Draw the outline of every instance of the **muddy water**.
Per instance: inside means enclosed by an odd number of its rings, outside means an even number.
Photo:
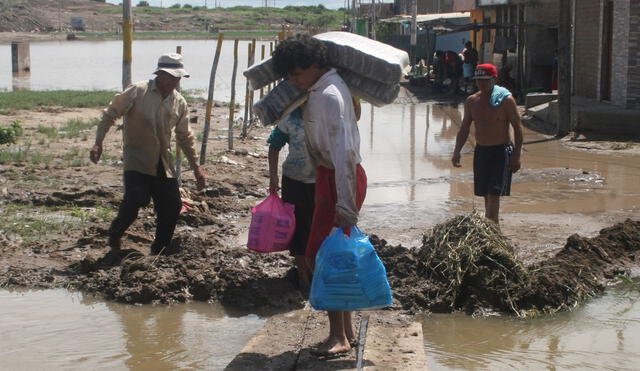
[[[543,370],[569,369],[620,370],[637,370],[640,363],[640,354],[637,350],[640,346],[640,292],[637,287],[631,288],[627,286],[608,290],[606,295],[570,312],[548,317],[528,320],[518,320],[506,318],[489,318],[479,319],[460,314],[452,315],[431,315],[423,320],[423,329],[429,370]]]
[[[41,90],[75,89],[82,90],[121,90],[122,48],[122,41],[62,41],[58,42],[33,42],[30,47],[31,73],[12,76],[11,69],[11,44],[0,45],[0,90],[18,90],[22,89]],[[178,45],[182,46],[186,70],[192,74],[190,78],[181,79],[182,88],[201,90],[206,97],[210,74],[216,46],[217,40],[140,40],[133,43],[132,82],[151,78],[160,54],[175,51]],[[226,40],[223,44],[215,82],[214,99],[222,101],[229,101],[233,63],[233,40]],[[243,101],[246,81],[241,73],[247,67],[248,41],[240,41],[238,53],[239,62],[236,84],[236,101]],[[257,42],[258,60],[261,49],[265,42]],[[266,42],[266,49],[268,54],[269,46]]]
[[[229,315],[219,306],[202,303],[181,304],[170,306],[132,306],[102,301],[91,296],[60,290],[34,291],[14,291],[0,290],[0,363],[3,369],[42,369],[45,364],[49,369],[120,370],[223,369],[235,356],[256,331],[263,326],[264,320],[254,315],[238,317]]]
[[[364,107],[359,125],[363,160],[368,176],[369,186],[361,223],[365,230],[373,230],[394,242],[416,247],[425,229],[447,218],[453,213],[483,208],[483,199],[473,196],[472,158],[473,140],[463,148],[462,168],[452,169],[450,158],[462,116],[461,107],[456,105],[417,104],[413,105],[392,105],[381,108]],[[640,345],[640,295],[637,288],[610,289],[604,297],[593,300],[572,312],[545,318],[526,320],[503,318],[476,319],[462,314],[429,316],[423,319],[425,347],[429,362],[428,370],[570,369],[636,369],[640,363],[640,354],[636,351]],[[602,154],[567,149],[557,140],[546,140],[538,134],[525,130],[523,168],[514,178],[511,197],[504,199],[501,210],[512,215],[537,215],[543,220],[553,214],[575,220],[592,214],[622,212],[633,215],[640,207],[640,189],[636,184],[640,176],[640,164],[634,156]]]
[[[380,108],[364,105],[359,125],[361,137],[361,152],[369,183],[362,221],[365,226],[373,230],[389,229],[388,216],[393,216],[393,225],[399,230],[415,229],[422,230],[443,220],[453,212],[468,211],[474,208],[483,210],[483,199],[473,196],[472,153],[473,139],[463,149],[462,168],[453,168],[449,160],[455,144],[455,139],[462,117],[462,107],[457,105],[422,104],[391,105]],[[564,148],[558,140],[546,140],[538,134],[525,129],[525,143],[522,158],[523,169],[514,177],[511,197],[503,199],[501,211],[509,213],[586,215],[614,211],[635,212],[640,209],[640,190],[636,183],[640,176],[640,164],[635,157],[626,155],[598,154]],[[393,241],[415,246],[415,238],[398,237]]]

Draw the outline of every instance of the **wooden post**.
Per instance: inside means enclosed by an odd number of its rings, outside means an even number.
[[[228,145],[228,149],[231,150],[233,149],[233,132],[234,116],[235,108],[236,78],[238,62],[238,47],[239,41],[237,38],[234,42],[234,61],[232,73],[231,88],[231,99],[229,103],[229,112]]]
[[[349,30],[353,33],[357,33],[356,20],[356,0],[352,0],[352,5],[351,12],[352,10],[351,19],[351,30]]]
[[[123,61],[122,80],[123,90],[131,84],[132,49],[133,25],[131,0],[123,0]]]
[[[205,122],[203,132],[200,156],[200,165],[204,165],[206,158],[206,149],[209,135],[210,127],[210,119],[212,110],[213,102],[213,97],[215,85],[215,79],[217,68],[219,61],[221,51],[221,47],[224,39],[224,34],[219,32],[215,55],[211,71],[208,92],[208,97],[205,116]]]
[[[524,85],[524,57],[525,35],[525,28],[524,24],[525,20],[524,15],[524,5],[517,5],[517,68],[516,70],[517,74],[517,78],[516,85],[519,92],[522,92]],[[522,102],[524,102],[524,97],[522,97]],[[521,96],[522,93],[516,95]]]
[[[253,123],[253,111],[254,95],[254,91],[253,88],[250,92],[249,112],[250,122],[251,123]],[[256,42],[257,44],[256,38],[252,39],[252,53],[251,57],[252,65],[255,63],[256,47]]]
[[[558,45],[563,46],[558,49],[558,72],[559,122],[556,137],[563,137],[568,134],[571,128],[571,123],[572,109],[571,105],[572,93],[572,53],[571,49],[572,27],[572,15],[573,9],[572,4],[572,0],[560,0],[559,19]]]
[[[242,133],[242,137],[245,138],[248,132],[248,128],[252,121],[252,113],[253,93],[253,89],[251,89],[249,85],[248,79],[246,83],[245,106],[244,117]],[[247,68],[251,67],[254,63],[256,40],[255,38],[248,46],[248,61]]]
[[[12,72],[14,73],[25,72],[30,71],[30,45],[28,41],[17,41],[11,43],[12,57]]]
[[[416,56],[417,34],[417,0],[412,0],[412,4],[411,6],[412,12],[410,36],[410,56],[411,68],[413,69],[416,63]]]
[[[181,176],[182,158],[181,149],[178,144],[176,139],[176,177],[178,182],[178,186],[180,187],[182,186],[181,181]],[[178,54],[182,54],[182,47],[180,46],[176,46],[176,53]],[[177,90],[180,91],[180,86],[178,86]]]
[[[273,42],[270,42],[269,47],[269,56],[270,58],[273,54],[274,46]],[[268,86],[268,92],[270,92],[273,88],[275,83],[270,83]]]
[[[371,3],[372,13],[371,18],[372,22],[371,29],[371,38],[374,40],[376,40],[376,21],[377,23],[376,16],[376,0],[372,0]]]
[[[266,47],[263,43],[263,45],[261,45],[261,60],[264,60],[265,58]],[[260,89],[260,98],[261,100],[264,96],[264,87]]]

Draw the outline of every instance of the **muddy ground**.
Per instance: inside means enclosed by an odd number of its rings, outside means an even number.
[[[99,109],[48,109],[35,111],[16,111],[0,118],[0,126],[20,118],[26,131],[18,144],[1,148],[10,152],[24,152],[23,160],[0,164],[0,208],[3,215],[0,237],[0,286],[17,286],[43,288],[64,287],[103,294],[107,299],[130,303],[168,303],[192,300],[219,301],[230,307],[265,314],[287,311],[303,307],[305,299],[297,289],[291,258],[284,254],[259,254],[243,249],[240,236],[248,226],[251,207],[265,197],[268,181],[265,139],[270,129],[254,128],[246,139],[235,139],[234,151],[227,149],[225,108],[216,108],[205,168],[209,178],[206,190],[196,194],[192,174],[187,171],[182,181],[195,207],[181,216],[175,236],[176,254],[169,256],[148,255],[155,226],[152,207],[144,208],[124,239],[124,251],[119,257],[108,254],[106,231],[122,197],[120,149],[121,141],[119,133],[111,131],[106,140],[103,160],[98,165],[90,164],[87,156],[94,137],[92,128],[71,137],[46,135],[45,126],[61,128],[70,119],[79,118],[87,120],[98,117]],[[514,264],[521,264],[528,276],[488,282],[483,273],[497,271],[497,265],[488,260],[476,262],[456,296],[444,295],[449,284],[446,277],[435,277],[423,255],[434,247],[427,237],[421,244],[407,248],[385,243],[398,237],[372,229],[372,240],[387,267],[395,298],[394,309],[415,313],[425,311],[449,312],[459,310],[477,314],[500,313],[527,315],[565,309],[597,294],[620,276],[632,276],[637,265],[637,251],[640,247],[640,224],[632,220],[614,225],[594,237],[604,221],[615,220],[617,216],[583,223],[581,227],[591,238],[576,236],[576,224],[553,223],[557,215],[548,218],[527,220],[525,228],[520,220],[506,218],[503,231],[507,237],[517,235],[518,243],[512,246]],[[202,130],[204,108],[196,106],[192,115],[199,118],[193,127],[197,133]],[[536,241],[553,237],[555,244],[543,251],[532,249]],[[406,233],[416,233],[412,226],[406,225]],[[547,229],[550,235],[541,236],[540,231]]]

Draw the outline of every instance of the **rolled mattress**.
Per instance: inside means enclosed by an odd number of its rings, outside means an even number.
[[[329,64],[341,70],[348,70],[368,79],[389,85],[394,85],[398,83],[403,75],[408,72],[410,65],[408,54],[404,51],[391,46],[353,33],[336,31],[319,34],[314,37],[324,42],[328,49]],[[269,58],[251,67],[243,72],[253,89],[259,89],[283,77],[274,72],[271,59]]]
[[[306,100],[307,96],[307,92],[296,87],[287,80],[285,80],[280,83],[268,94],[259,101],[254,104],[254,112],[264,125],[271,125],[286,117],[292,111]],[[388,85],[366,78],[347,70],[342,70],[338,72],[342,77],[354,96],[358,97],[376,106],[382,106],[393,102],[399,93],[399,84]]]

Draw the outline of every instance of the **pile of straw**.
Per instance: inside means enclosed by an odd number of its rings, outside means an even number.
[[[436,296],[441,303],[453,310],[463,310],[472,312],[479,308],[494,308],[506,312],[519,313],[513,293],[529,278],[525,267],[515,258],[512,247],[493,222],[473,212],[473,213],[454,217],[441,224],[436,225],[423,239],[422,247],[418,252],[418,275],[439,283],[441,290]]]

